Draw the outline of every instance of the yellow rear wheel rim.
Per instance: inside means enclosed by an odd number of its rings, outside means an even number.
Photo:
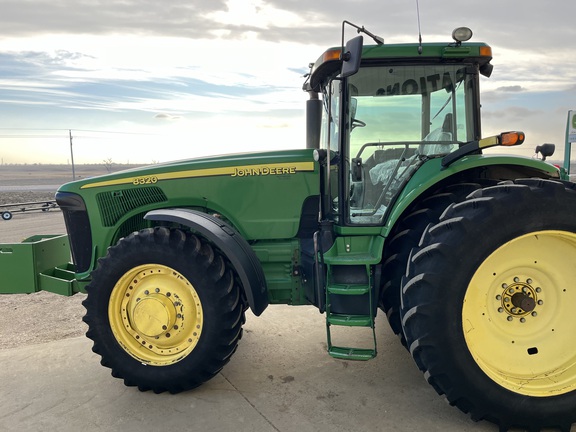
[[[203,313],[200,298],[191,283],[181,274],[166,266],[155,264],[146,264],[134,268],[124,274],[118,281],[112,290],[108,310],[109,320],[113,334],[118,342],[128,354],[145,364],[160,366],[172,364],[181,360],[193,351],[199,340],[203,326]]]
[[[528,396],[545,397],[563,394],[576,389],[576,350],[573,345],[576,332],[576,262],[576,234],[562,231],[540,231],[521,236],[505,244],[493,252],[479,267],[471,280],[465,295],[462,312],[462,322],[466,344],[476,363],[493,381],[514,392]]]

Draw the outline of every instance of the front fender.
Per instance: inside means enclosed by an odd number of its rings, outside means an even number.
[[[268,305],[267,285],[262,267],[255,253],[248,243],[237,231],[221,220],[205,213],[188,209],[160,209],[148,212],[144,218],[148,220],[177,223],[190,228],[215,245],[226,257],[231,263],[239,277],[252,312],[258,317],[265,310]]]

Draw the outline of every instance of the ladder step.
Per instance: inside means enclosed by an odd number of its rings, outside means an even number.
[[[329,350],[329,355],[335,358],[342,359],[353,360],[366,361],[371,359],[376,356],[376,350],[374,349],[355,348],[343,347],[332,346]]]
[[[328,323],[334,325],[356,327],[373,327],[373,319],[368,315],[348,315],[332,314],[328,314],[327,319]]]
[[[331,285],[327,286],[327,290],[329,294],[346,295],[361,295],[366,294],[371,290],[369,285],[345,284],[338,284],[336,285]]]

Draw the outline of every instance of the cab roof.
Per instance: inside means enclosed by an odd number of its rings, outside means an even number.
[[[361,60],[363,65],[369,64],[406,63],[453,62],[476,63],[480,66],[489,63],[492,58],[492,51],[490,46],[484,43],[456,43],[452,43],[394,44],[370,45],[363,46]],[[342,64],[340,57],[343,47],[334,47],[325,51],[312,66],[309,78],[303,86],[303,90],[318,92],[322,83],[340,71]],[[421,53],[418,52],[421,46]]]

